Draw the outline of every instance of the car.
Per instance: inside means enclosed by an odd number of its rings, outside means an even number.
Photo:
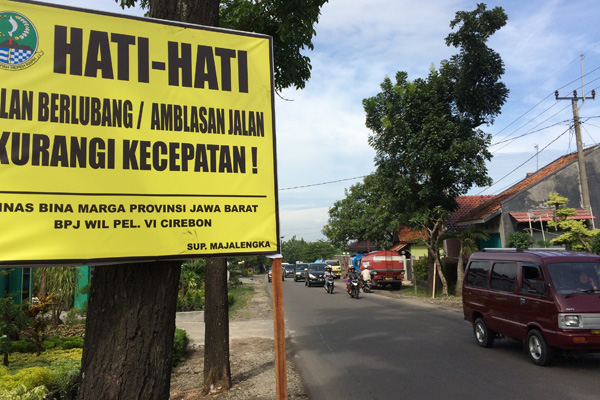
[[[271,268],[269,268],[268,275],[268,282],[272,282],[272,272]],[[283,268],[282,269],[282,281],[286,280],[285,279],[285,274]]]
[[[308,265],[307,263],[299,263],[295,264],[295,270],[294,281],[296,282],[301,281],[305,281],[305,275]]]
[[[462,295],[464,318],[472,324],[473,333],[479,346],[487,348],[492,347],[495,339],[503,336],[523,341],[525,351],[533,363],[540,366],[550,365],[556,351],[581,353],[590,352],[600,352],[600,303],[598,299],[600,291],[600,255],[562,250],[540,249],[487,249],[473,253],[466,268]]]
[[[325,263],[309,263],[306,271],[305,272],[305,285],[309,287],[314,284],[319,285],[324,285],[324,274],[328,265]]]
[[[285,273],[285,277],[294,277],[295,275],[295,264],[283,263],[282,266],[284,269]]]

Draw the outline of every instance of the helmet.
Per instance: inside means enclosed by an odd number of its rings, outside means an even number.
[[[347,272],[350,273],[350,272],[354,272],[356,270],[352,267],[349,267]]]
[[[326,269],[327,271],[331,271],[332,270],[331,266],[327,266]]]

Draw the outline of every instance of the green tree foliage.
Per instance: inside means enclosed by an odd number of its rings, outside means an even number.
[[[314,242],[308,242],[301,252],[302,260],[306,262],[313,262],[319,259],[331,259],[335,255],[339,253],[339,250],[334,247],[330,242],[323,240],[319,240]]]
[[[363,182],[351,186],[349,190],[345,190],[345,198],[335,202],[329,213],[328,225],[323,228],[322,232],[335,246],[344,249],[351,241],[362,240],[369,240],[375,243],[379,248],[387,248],[393,244],[400,225],[398,214],[393,212],[392,201],[389,197],[389,193],[385,189],[382,182],[377,174],[371,174],[364,178]]]
[[[177,307],[178,311],[187,311],[201,309],[204,305],[204,280],[206,269],[206,260],[202,259],[194,259],[184,262],[181,266],[179,288],[177,300]]]
[[[591,239],[590,245],[591,247],[591,252],[594,254],[600,254],[600,230],[596,230],[594,235]]]
[[[438,207],[449,212],[456,208],[456,197],[466,194],[471,187],[491,184],[485,163],[492,158],[489,151],[490,135],[480,130],[479,125],[493,123],[508,95],[508,89],[499,80],[505,69],[501,57],[486,45],[487,40],[506,23],[507,17],[501,6],[487,11],[485,4],[479,4],[473,12],[458,11],[450,26],[458,29],[446,37],[446,43],[460,49],[458,54],[442,62],[438,72],[432,68],[427,78],[409,81],[406,72],[397,72],[394,83],[386,77],[381,85],[381,92],[373,97],[363,100],[367,127],[372,131],[368,142],[376,151],[375,162],[386,183],[396,214],[413,215],[432,233],[437,221],[436,213],[430,212]],[[432,248],[436,246],[437,233],[427,239]],[[422,218],[428,215],[433,218],[427,221]]]
[[[579,251],[592,252],[590,241],[597,234],[586,227],[585,220],[581,220],[569,219],[568,217],[578,214],[575,209],[567,207],[568,199],[554,192],[549,194],[549,199],[546,204],[554,206],[554,220],[547,223],[549,227],[564,232],[559,236],[549,241],[554,245],[564,245],[566,248]]]
[[[305,50],[313,50],[312,38],[316,33],[314,26],[318,21],[320,9],[328,0],[267,0],[259,1],[237,0],[222,0],[220,11],[220,26],[231,29],[261,33],[272,36],[273,40],[275,87],[278,91],[293,86],[297,89],[305,88],[305,82],[309,80],[311,75],[311,66],[309,57],[301,53]]]
[[[291,264],[294,264],[298,261],[305,261],[302,257],[302,252],[307,243],[303,238],[298,240],[295,235],[291,239],[286,241],[282,241],[281,247],[282,251],[283,260]]]
[[[509,235],[507,242],[507,247],[512,248],[528,249],[533,245],[534,239],[528,234],[524,232],[514,232]]]

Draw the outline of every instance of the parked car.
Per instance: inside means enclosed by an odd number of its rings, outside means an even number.
[[[295,272],[294,281],[296,282],[301,281],[305,281],[305,275],[308,265],[307,263],[299,263],[295,264]]]
[[[464,318],[472,324],[476,341],[482,347],[492,347],[495,339],[504,336],[524,341],[525,350],[534,364],[543,366],[551,364],[555,351],[600,352],[600,312],[599,291],[600,256],[591,254],[566,251],[505,249],[487,249],[471,255],[466,269],[463,287],[463,302]]]
[[[282,266],[285,272],[285,277],[294,277],[295,273],[295,268],[294,264],[284,263],[282,263]]]
[[[272,282],[272,272],[271,268],[269,268],[268,275],[268,282]],[[282,281],[286,280],[285,279],[285,273],[283,267],[282,269]]]
[[[305,272],[305,285],[309,287],[313,285],[313,284],[317,284],[324,285],[324,274],[326,270],[327,264],[325,263],[309,263],[306,271]]]

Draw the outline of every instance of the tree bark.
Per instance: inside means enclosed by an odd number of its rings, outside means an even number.
[[[231,387],[231,379],[229,353],[229,329],[227,279],[226,258],[207,258],[205,281],[205,339],[204,368],[204,384],[203,391],[207,393],[213,388],[219,387],[228,391]]]
[[[180,261],[100,266],[95,267],[91,281],[80,382],[79,400],[99,400],[126,399],[161,400],[169,398],[173,343],[175,327],[176,300],[180,271]]]
[[[455,295],[461,297],[462,297],[462,285],[464,277],[464,259],[463,248],[462,239],[461,242],[459,256],[457,266],[457,282],[455,291]]]

